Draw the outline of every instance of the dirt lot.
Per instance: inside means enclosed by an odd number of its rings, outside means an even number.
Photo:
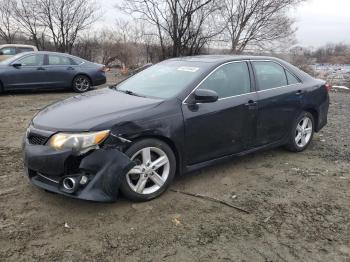
[[[69,92],[58,91],[42,93],[11,93],[0,96],[0,261],[196,261],[350,261],[350,107],[350,93],[333,93],[328,126],[320,133],[315,136],[314,141],[306,152],[298,154],[288,152],[283,149],[276,149],[236,159],[225,164],[215,166],[187,176],[177,178],[172,188],[219,198],[248,210],[250,215],[223,205],[169,191],[160,198],[147,203],[135,204],[122,199],[114,204],[100,204],[74,200],[45,192],[32,186],[23,175],[21,145],[21,138],[32,116],[45,105],[73,95]]]

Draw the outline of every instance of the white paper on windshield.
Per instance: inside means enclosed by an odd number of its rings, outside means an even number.
[[[198,71],[200,69],[196,67],[181,67],[176,70],[180,71],[193,72],[193,73]]]

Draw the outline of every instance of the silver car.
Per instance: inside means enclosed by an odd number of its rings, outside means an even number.
[[[34,46],[29,45],[13,44],[6,44],[4,45],[0,45],[0,61],[6,60],[7,59],[20,53],[38,51],[38,49]]]

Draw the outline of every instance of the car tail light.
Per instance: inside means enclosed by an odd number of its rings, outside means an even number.
[[[325,87],[326,91],[329,92],[331,91],[332,87],[332,85],[331,85],[327,83],[326,82]]]

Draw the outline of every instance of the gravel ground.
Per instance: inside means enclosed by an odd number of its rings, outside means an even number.
[[[332,93],[328,126],[317,135],[307,151],[297,154],[288,152],[281,148],[250,155],[185,176],[177,178],[171,188],[215,197],[248,210],[248,214],[217,203],[169,191],[157,199],[150,202],[136,204],[123,199],[113,204],[100,204],[74,200],[45,192],[32,186],[23,174],[21,139],[27,125],[34,114],[49,103],[74,95],[68,91],[55,92],[10,93],[0,96],[0,261],[205,261],[350,261],[350,118],[350,93]]]

